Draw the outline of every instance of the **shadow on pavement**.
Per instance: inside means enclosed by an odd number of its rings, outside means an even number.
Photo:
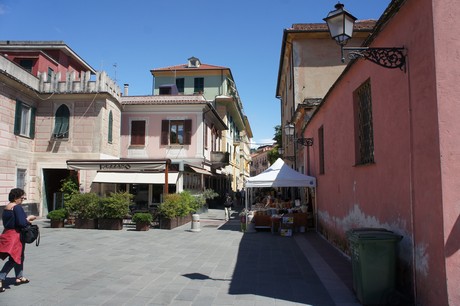
[[[265,232],[245,233],[240,243],[237,261],[230,288],[228,293],[237,295],[250,294],[287,301],[298,303],[314,305],[335,305],[325,288],[298,246],[293,237],[284,237]]]

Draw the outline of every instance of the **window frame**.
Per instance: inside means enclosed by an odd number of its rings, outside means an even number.
[[[325,161],[324,142],[324,126],[322,126],[318,129],[318,133],[319,159],[319,174],[325,174]]]
[[[133,146],[145,146],[146,142],[146,120],[141,120],[137,119],[135,120],[131,120],[130,125],[130,145]],[[135,126],[135,125],[139,125],[140,126]]]
[[[35,128],[36,108],[23,102],[19,100],[16,100],[16,105],[14,123],[14,134],[18,136],[25,137],[33,139],[35,136]],[[28,110],[25,112],[23,111]]]
[[[192,119],[172,119],[170,120],[166,119],[161,121],[161,145],[170,145],[175,146],[190,145],[191,141]],[[177,127],[182,125],[182,142],[178,141],[173,141],[171,134],[172,127]]]
[[[69,137],[70,125],[70,110],[68,106],[64,104],[61,104],[57,109],[55,113],[55,120],[53,132],[53,138],[56,139],[68,139]]]
[[[368,79],[355,90],[353,94],[355,129],[355,165],[366,165],[375,163],[375,158],[374,154],[375,150],[374,143],[373,127],[372,104],[372,96],[370,79]]]
[[[204,77],[198,77],[194,78],[194,93],[203,93],[204,91]]]
[[[176,78],[176,81],[175,81],[178,92],[179,93],[183,94],[185,91],[185,78]]]

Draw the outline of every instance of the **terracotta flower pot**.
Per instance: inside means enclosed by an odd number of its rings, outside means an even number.
[[[148,231],[150,228],[150,222],[137,222],[136,225],[136,230],[139,231]]]
[[[64,226],[64,220],[59,220],[51,219],[50,222],[50,227],[53,228],[63,228]]]

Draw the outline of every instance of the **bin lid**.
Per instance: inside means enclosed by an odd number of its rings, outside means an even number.
[[[349,238],[354,235],[360,232],[376,231],[381,232],[388,232],[392,233],[392,231],[390,231],[384,228],[376,228],[365,227],[361,228],[355,228],[351,229],[346,232],[347,237]]]
[[[353,234],[353,235],[349,237],[350,240],[355,242],[360,241],[370,241],[368,240],[377,241],[398,241],[402,240],[403,236],[394,233],[390,231],[358,231]]]

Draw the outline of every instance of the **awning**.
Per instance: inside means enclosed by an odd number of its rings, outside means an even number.
[[[160,171],[165,169],[166,164],[170,164],[170,160],[135,159],[131,159],[93,160],[85,160],[82,159],[78,160],[67,160],[66,162],[69,169],[80,170],[101,170],[124,171],[149,170],[155,170]]]
[[[94,178],[93,182],[98,183],[127,183],[150,184],[165,184],[165,173],[138,173],[116,172],[98,172]],[[168,173],[168,184],[176,184],[178,176],[178,173]]]
[[[190,165],[190,168],[195,172],[201,174],[209,175],[213,175],[213,174],[205,169],[193,166]]]

